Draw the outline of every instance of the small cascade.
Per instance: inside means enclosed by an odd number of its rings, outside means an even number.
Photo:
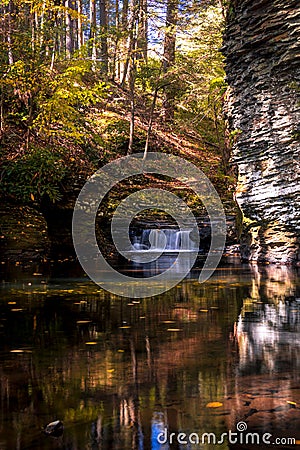
[[[133,246],[136,250],[140,251],[144,250],[159,251],[169,251],[173,252],[180,251],[193,251],[197,250],[196,243],[192,240],[191,235],[192,229],[185,230],[171,229],[143,229],[141,234],[133,236]]]

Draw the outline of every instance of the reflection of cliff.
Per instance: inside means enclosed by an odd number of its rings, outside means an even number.
[[[300,401],[299,376],[300,372],[300,312],[299,281],[296,271],[285,267],[270,266],[263,268],[252,267],[253,276],[251,288],[248,297],[244,299],[242,310],[235,327],[235,337],[238,350],[236,369],[235,384],[231,386],[228,407],[232,410],[227,422],[229,428],[235,429],[236,423],[241,420],[246,422],[250,430],[273,433],[273,435],[294,437],[299,439]],[[232,448],[245,448],[243,447],[233,446]]]
[[[269,267],[261,271],[256,266],[252,269],[254,274],[250,296],[244,300],[243,308],[236,327],[236,333],[239,351],[239,367],[241,371],[256,372],[283,371],[287,369],[299,370],[300,366],[300,342],[299,338],[300,326],[300,303],[296,297],[296,272],[285,267]]]
[[[283,371],[286,369],[300,369],[300,342],[299,338],[300,326],[300,304],[294,303],[285,303],[281,300],[277,305],[273,304],[256,305],[251,312],[244,311],[239,320],[237,326],[237,335],[239,350],[240,362],[239,366],[242,371],[246,370],[248,373],[252,370],[256,373],[260,372],[279,371]]]

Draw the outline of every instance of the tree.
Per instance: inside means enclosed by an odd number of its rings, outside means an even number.
[[[74,34],[73,25],[72,14],[71,10],[73,9],[73,1],[71,0],[65,0],[65,5],[66,25],[66,55],[68,59],[70,59],[73,53],[74,47]]]
[[[166,24],[164,44],[163,59],[163,68],[165,75],[174,67],[175,63],[176,35],[176,29],[178,18],[178,0],[167,0],[166,19]],[[174,118],[174,91],[172,88],[172,81],[170,80],[169,86],[166,86],[164,90],[165,96],[163,107],[164,121],[172,121]]]
[[[106,76],[108,73],[108,43],[107,39],[108,27],[107,8],[106,4],[106,0],[100,0],[100,25],[101,47],[101,57],[102,71]]]

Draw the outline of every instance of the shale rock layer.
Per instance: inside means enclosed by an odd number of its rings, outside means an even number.
[[[229,86],[226,111],[233,142],[233,161],[238,166],[238,182],[236,198],[242,212],[241,252],[243,259],[283,263],[293,263],[299,261],[300,209],[299,202],[300,196],[300,0],[236,0],[231,2],[228,12],[223,51],[226,58],[227,77]]]

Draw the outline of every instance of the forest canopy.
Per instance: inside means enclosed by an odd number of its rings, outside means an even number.
[[[112,158],[137,151],[148,151],[165,141],[169,145],[177,145],[185,139],[196,148],[207,149],[223,163],[222,170],[226,169],[228,152],[222,113],[222,107],[226,85],[224,78],[223,58],[221,52],[224,13],[221,2],[168,0],[167,2],[154,0],[32,0],[26,1],[6,0],[1,3],[1,47],[0,54],[1,88],[0,107],[1,111],[2,189],[8,196],[23,202],[39,202],[46,195],[54,202],[61,198],[59,186],[66,177],[76,175],[85,178],[94,170]]]

